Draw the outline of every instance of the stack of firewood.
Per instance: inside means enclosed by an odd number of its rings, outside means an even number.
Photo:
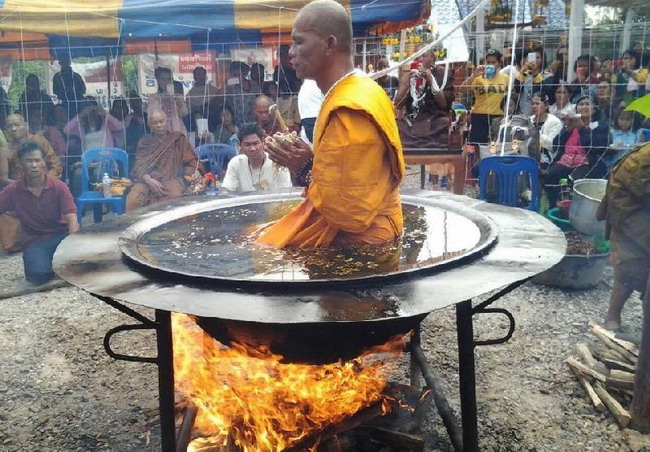
[[[622,427],[626,427],[630,422],[631,416],[624,406],[630,405],[634,390],[635,371],[639,352],[638,348],[634,343],[617,338],[613,333],[590,321],[589,326],[599,342],[590,346],[584,343],[577,344],[576,351],[579,358],[572,356],[566,359],[566,363],[574,373],[584,388],[588,397],[599,412],[608,409]]]

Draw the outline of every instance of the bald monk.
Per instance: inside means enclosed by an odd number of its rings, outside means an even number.
[[[289,131],[277,108],[271,109],[273,102],[267,95],[261,95],[256,98],[253,107],[253,115],[256,119],[257,125],[264,131],[267,136],[271,136],[278,132],[285,133]]]
[[[17,152],[20,147],[29,141],[37,143],[44,150],[44,158],[48,174],[52,177],[57,179],[61,177],[63,169],[62,164],[48,141],[41,135],[33,135],[29,133],[27,124],[22,115],[18,114],[13,114],[6,117],[5,128],[5,135],[8,143],[0,149],[0,186],[9,184],[22,177],[23,171],[17,156]]]
[[[330,0],[317,0],[306,5],[297,15],[292,32],[293,45],[289,56],[299,78],[314,79],[325,96],[315,127],[313,153],[305,142],[269,142],[267,146],[270,157],[279,164],[290,168],[295,179],[307,186],[304,202],[294,210],[261,232],[258,242],[280,248],[288,246],[311,247],[334,245],[374,244],[388,241],[401,236],[403,225],[399,188],[405,170],[401,145],[391,102],[381,87],[368,77],[354,71],[351,17],[340,4]]]
[[[184,135],[182,133],[169,131],[166,113],[159,110],[153,110],[148,117],[148,124],[152,133],[144,137],[138,142],[136,153],[136,159],[133,171],[134,184],[127,196],[126,209],[128,211],[164,200],[173,199],[182,196],[187,187],[184,176],[191,176],[195,179],[200,178],[197,156]]]
[[[5,126],[5,134],[7,142],[0,149],[0,188],[22,178],[23,174],[23,168],[18,158],[18,149],[28,142],[37,143],[42,150],[47,172],[50,177],[57,179],[61,177],[63,170],[62,164],[47,139],[40,135],[29,134],[28,126],[22,115],[18,114],[7,115]],[[13,252],[21,250],[21,223],[12,212],[0,214],[0,244],[5,251]]]

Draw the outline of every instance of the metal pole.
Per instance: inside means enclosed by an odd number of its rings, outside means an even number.
[[[410,356],[410,385],[416,388],[420,388],[421,386],[420,369],[414,355],[413,351],[416,347],[419,348],[421,344],[421,327],[418,323],[418,325],[414,330],[414,332],[409,344]]]
[[[625,11],[625,19],[623,31],[622,36],[620,54],[629,49],[630,47],[630,39],[632,24],[635,15],[633,8],[627,8]]]
[[[478,451],[478,434],[475,377],[474,346],[474,342],[472,312],[472,306],[471,299],[463,302],[456,304],[456,315],[459,362],[459,386],[460,392],[463,447],[463,452],[473,452]]]
[[[363,53],[362,58],[362,70],[367,73],[367,38],[363,37],[363,44],[362,48]]]
[[[111,89],[110,60],[110,55],[106,55],[107,71],[107,83],[108,87],[107,96],[107,109],[110,113],[111,107]]]
[[[174,408],[174,382],[173,359],[173,351],[171,321],[171,313],[168,311],[156,310],[157,336],[158,366],[159,400],[160,412],[161,444],[162,452],[174,452],[176,448]]]
[[[484,56],[485,52],[485,8],[481,7],[477,13],[476,18],[476,47],[475,64],[477,65],[481,64],[480,62]]]
[[[584,15],[584,0],[571,0],[571,8],[569,24],[569,33],[568,48],[569,52],[568,61],[567,76],[568,82],[572,82],[574,80],[575,76],[573,65],[577,58],[582,52],[582,34]]]

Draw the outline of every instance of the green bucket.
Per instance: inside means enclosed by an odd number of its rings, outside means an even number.
[[[569,231],[573,229],[569,220],[559,217],[559,208],[555,207],[556,208],[549,209],[546,214],[546,217],[550,220],[562,230],[565,231]]]

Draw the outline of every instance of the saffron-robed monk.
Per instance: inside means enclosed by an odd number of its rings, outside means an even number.
[[[337,2],[330,0],[316,0],[302,8],[296,18],[292,32],[293,43],[289,55],[299,78],[314,79],[325,96],[315,127],[313,153],[306,143],[292,144],[282,140],[267,144],[269,156],[279,164],[290,168],[295,179],[307,186],[304,203],[265,229],[258,238],[259,242],[281,248],[287,246],[312,247],[333,245],[368,244],[382,243],[397,238],[402,234],[403,224],[399,188],[405,169],[401,144],[391,102],[381,87],[366,75],[354,70],[351,20],[347,11]]]

